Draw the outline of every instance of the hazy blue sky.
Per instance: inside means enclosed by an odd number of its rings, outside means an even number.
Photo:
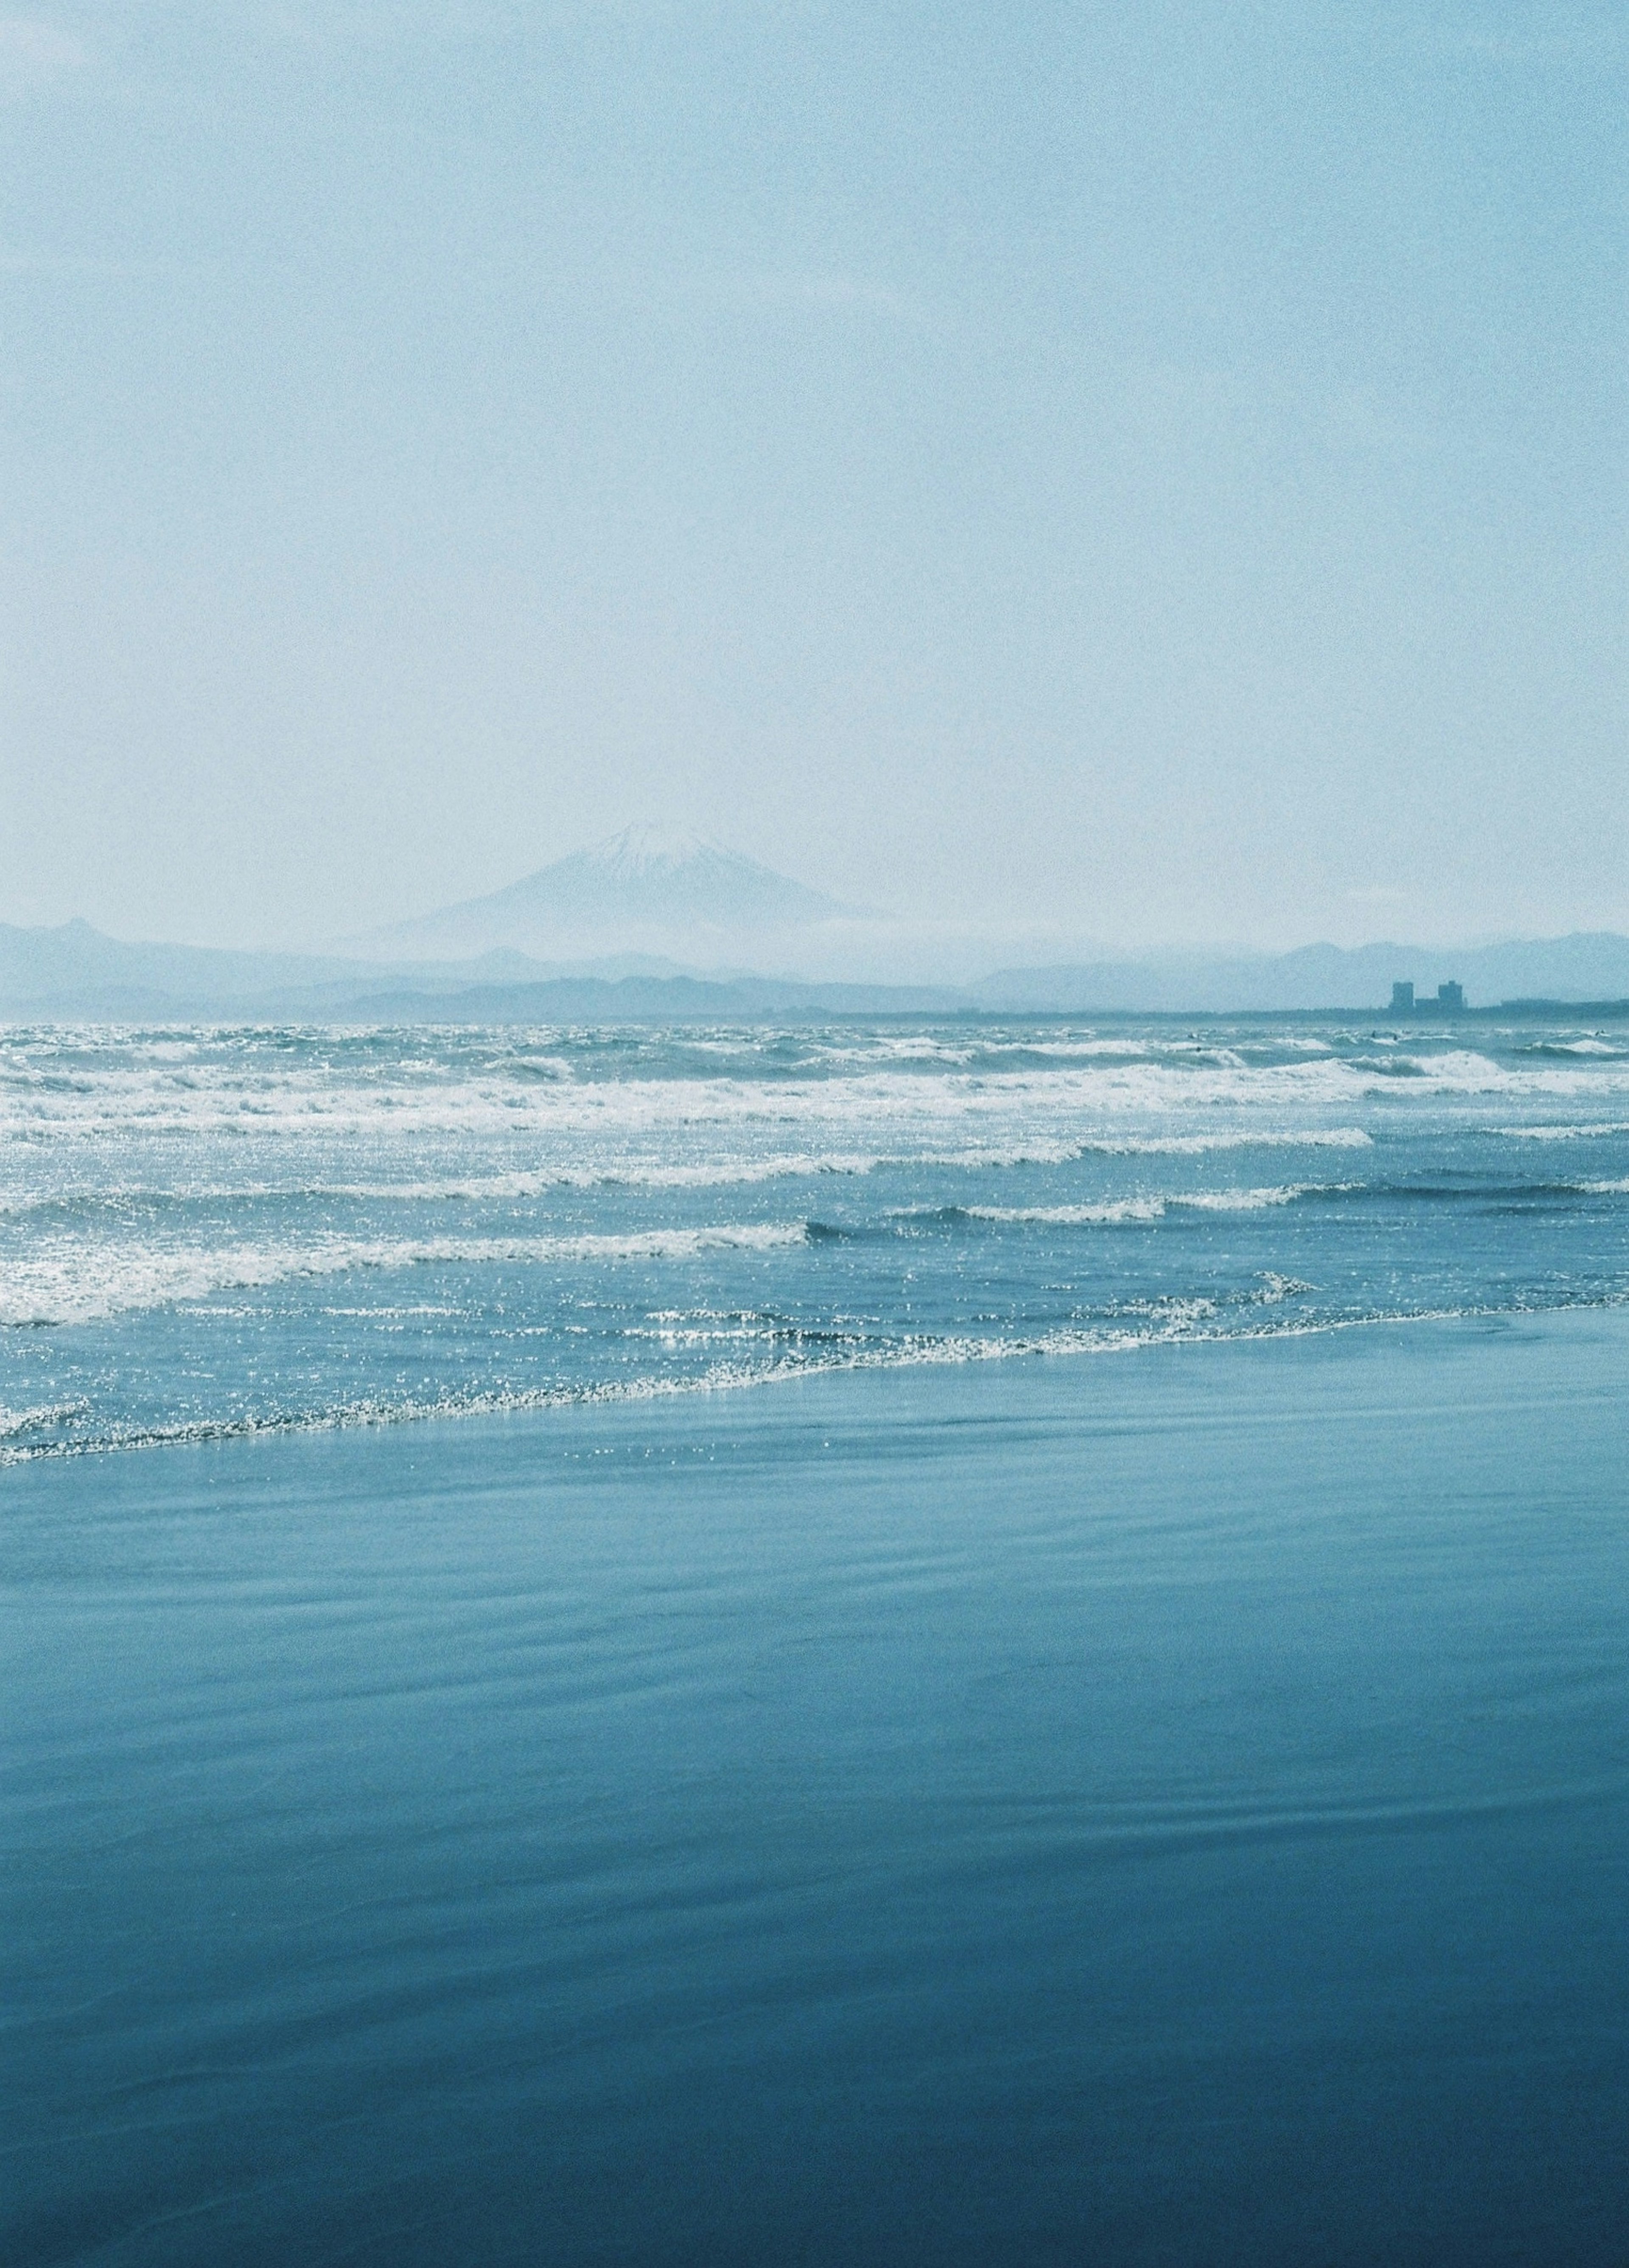
[[[1107,941],[1457,936],[1629,924],[1624,561],[1629,14],[1618,5],[1135,4],[64,4],[0,18],[4,181],[4,659],[0,917],[225,942],[307,941],[491,887],[635,818],[696,825],[840,894],[918,911],[1049,915]]]

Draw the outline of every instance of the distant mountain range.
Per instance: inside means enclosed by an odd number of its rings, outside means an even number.
[[[1353,952],[1319,945],[1280,956],[1181,956],[1001,970],[970,986],[878,984],[710,973],[627,954],[587,964],[548,964],[513,952],[409,963],[119,942],[77,920],[53,928],[0,927],[0,1017],[11,1021],[84,1018],[121,1021],[187,1020],[329,1021],[569,1021],[786,1019],[862,1013],[1219,1013],[1324,1009],[1368,1017],[1386,1016],[1392,983],[1407,978],[1424,994],[1449,977],[1463,983],[1472,1010],[1528,998],[1617,1006],[1629,1001],[1629,938],[1604,932],[1456,951],[1376,944]]]
[[[1411,981],[1423,995],[1447,981],[1460,982],[1472,1007],[1535,998],[1564,1002],[1615,1002],[1629,998],[1629,939],[1612,932],[1588,932],[1547,940],[1514,941],[1461,948],[1379,943],[1351,950],[1317,944],[1275,956],[1170,954],[1141,960],[1000,970],[971,989],[979,999],[1009,1008],[1186,1012],[1331,1008],[1373,1013],[1387,1007],[1394,982]]]
[[[1412,981],[1423,997],[1448,979],[1462,983],[1471,1008],[1526,998],[1603,1004],[1629,1000],[1629,939],[1609,932],[1454,950],[1379,943],[1352,951],[1320,944],[1278,956],[1194,953],[1001,968],[958,983],[934,979],[978,969],[978,932],[952,924],[915,925],[856,910],[704,838],[635,827],[497,892],[363,937],[325,955],[253,953],[113,940],[79,919],[48,930],[0,927],[0,1015],[9,1019],[381,1020],[593,1020],[704,1017],[723,1020],[877,1012],[1229,1013],[1285,1009],[1385,1014],[1395,981]]]

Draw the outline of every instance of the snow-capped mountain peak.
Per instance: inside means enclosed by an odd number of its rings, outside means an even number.
[[[434,958],[510,948],[545,957],[641,949],[679,958],[738,958],[758,943],[839,919],[851,912],[838,902],[698,833],[635,823],[593,847],[573,853],[489,895],[453,906],[360,940],[377,951]]]
[[[657,872],[671,871],[708,853],[727,859],[730,855],[711,839],[693,830],[666,828],[646,822],[633,824],[581,854],[586,861],[615,877],[631,879]]]

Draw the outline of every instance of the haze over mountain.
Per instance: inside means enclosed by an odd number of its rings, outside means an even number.
[[[1624,1007],[1629,1001],[1629,939],[1609,932],[1455,949],[1377,944],[1350,952],[1324,944],[1275,956],[1178,955],[1002,968],[965,983],[881,983],[762,973],[723,974],[624,953],[593,961],[545,961],[504,948],[462,958],[410,961],[249,953],[112,939],[80,919],[48,928],[0,927],[0,1020],[15,1020],[378,1022],[448,1021],[553,1023],[701,1019],[725,1022],[881,1013],[1217,1013],[1319,1009],[1361,1017],[1385,1016],[1392,983],[1406,978],[1427,995],[1446,978],[1462,982],[1472,1011],[1535,998]]]
[[[1561,1002],[1620,1002],[1629,998],[1629,939],[1614,932],[1589,932],[1548,939],[1517,939],[1461,947],[1379,942],[1351,950],[1317,943],[1275,956],[1192,953],[998,970],[970,989],[979,1002],[1008,1010],[1174,1012],[1330,1009],[1384,1013],[1394,982],[1408,981],[1425,997],[1446,981],[1461,983],[1473,1008],[1538,998]]]
[[[442,960],[507,950],[551,962],[635,955],[709,966],[720,963],[772,964],[801,945],[805,958],[819,943],[809,932],[866,919],[855,910],[697,832],[633,825],[495,892],[349,940],[351,946],[386,959]]]
[[[1427,996],[1445,979],[1461,982],[1472,1008],[1525,998],[1601,1003],[1629,1000],[1629,939],[1611,932],[1453,948],[1377,942],[1352,951],[1321,943],[1279,955],[1215,953],[1051,957],[1047,932],[912,923],[857,909],[700,835],[634,827],[494,893],[358,939],[321,956],[117,941],[79,919],[46,929],[0,925],[0,1015],[18,1018],[569,1021],[708,1017],[723,1020],[870,1012],[1216,1012],[1325,1009],[1369,1016],[1385,1011],[1393,982],[1409,979]]]

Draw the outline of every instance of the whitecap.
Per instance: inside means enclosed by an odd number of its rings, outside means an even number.
[[[1306,1195],[1339,1193],[1360,1184],[1291,1184],[1260,1188],[1135,1196],[1107,1203],[1027,1207],[969,1206],[961,1209],[967,1217],[996,1222],[1053,1226],[1093,1226],[1155,1221],[1178,1210],[1228,1212],[1255,1211],[1288,1204]]]
[[[1488,1130],[1502,1138],[1545,1142],[1559,1142],[1605,1137],[1619,1137],[1629,1135],[1629,1122],[1596,1122],[1584,1123],[1545,1124],[1498,1126]]]
[[[809,1241],[808,1226],[796,1222],[499,1238],[324,1239],[295,1245],[238,1246],[206,1250],[142,1248],[74,1248],[11,1263],[0,1293],[0,1325],[13,1327],[72,1324],[143,1309],[202,1300],[224,1292],[264,1288],[283,1282],[365,1270],[395,1270],[435,1263],[466,1266],[605,1261],[686,1261],[714,1250],[767,1252]]]

